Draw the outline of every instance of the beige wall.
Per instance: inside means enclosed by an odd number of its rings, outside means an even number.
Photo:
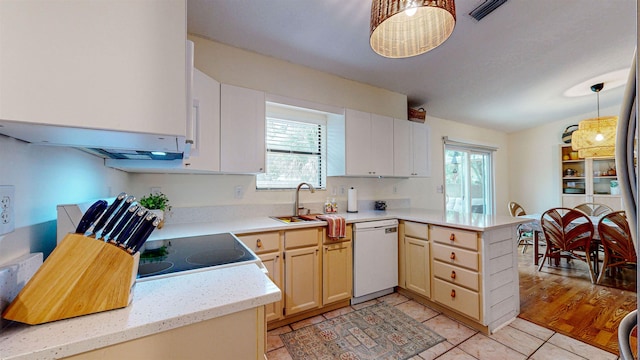
[[[195,36],[188,36],[195,43],[195,67],[219,81],[225,83],[264,91],[271,94],[289,97],[344,108],[350,108],[388,116],[401,119],[407,119],[407,100],[406,95],[350,80],[309,68],[226,45]]]
[[[540,213],[552,207],[561,206],[561,190],[560,147],[562,140],[562,133],[568,125],[578,124],[580,120],[594,117],[592,112],[581,116],[577,116],[552,122],[542,126],[510,134],[508,140],[510,150],[509,163],[510,172],[509,193],[509,199],[518,202],[529,213]],[[614,116],[619,114],[619,105],[600,110],[601,116]]]
[[[224,83],[262,90],[268,93],[300,99],[342,108],[346,107],[406,119],[406,96],[297,65],[211,41],[200,37],[190,36],[195,44],[195,64],[197,68]],[[507,135],[501,132],[470,126],[442,119],[428,117],[427,122],[432,128],[431,145],[432,177],[424,179],[387,179],[332,177],[327,179],[327,190],[311,194],[305,191],[301,193],[301,202],[323,202],[328,196],[346,201],[346,194],[341,194],[341,188],[356,187],[361,200],[410,198],[412,207],[442,209],[444,205],[443,194],[437,192],[437,187],[443,183],[442,136],[492,145],[499,147],[496,157],[496,196],[498,213],[505,213],[508,189]],[[284,204],[293,202],[293,191],[255,191],[255,176],[227,175],[178,175],[134,174],[132,178],[132,186],[136,193],[145,194],[152,187],[159,186],[174,202],[174,206],[191,206],[253,204]],[[243,199],[237,199],[233,196],[238,185],[243,189]]]
[[[426,121],[431,127],[431,177],[427,179],[410,179],[402,189],[412,196],[412,205],[419,207],[439,210],[444,208],[444,195],[437,192],[437,187],[444,184],[443,150],[442,137],[447,136],[451,139],[474,143],[494,146],[498,148],[494,158],[495,182],[496,214],[507,215],[506,204],[508,200],[509,176],[509,164],[508,159],[509,147],[507,134],[499,131],[472,126],[448,120],[428,116]]]

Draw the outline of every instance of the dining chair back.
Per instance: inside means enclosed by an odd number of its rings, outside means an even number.
[[[546,250],[538,267],[538,272],[543,268],[545,259],[555,259],[557,266],[561,257],[567,257],[581,260],[586,262],[589,270],[590,282],[595,283],[595,277],[591,261],[593,246],[592,242],[594,230],[593,225],[589,217],[584,213],[574,209],[558,207],[550,209],[544,212],[541,218],[541,226],[547,243]]]
[[[579,210],[583,212],[589,216],[601,216],[608,213],[613,212],[612,208],[606,205],[597,203],[583,203],[574,207],[574,209]]]
[[[598,223],[598,231],[601,243],[604,249],[604,258],[603,267],[596,282],[599,284],[608,268],[616,268],[637,265],[637,256],[631,236],[630,230],[625,211],[616,211],[603,216]]]
[[[519,204],[516,202],[512,201],[508,203],[508,209],[512,217],[523,216],[521,215],[526,215],[526,213],[523,207]]]
[[[522,253],[525,253],[529,245],[533,246],[533,229],[531,225],[527,223],[518,225],[517,230],[517,246],[524,244],[523,248]],[[508,209],[512,217],[516,217],[526,215],[526,212],[522,206],[516,202],[512,201],[508,203]]]

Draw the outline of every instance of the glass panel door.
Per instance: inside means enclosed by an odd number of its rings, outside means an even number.
[[[491,153],[489,151],[485,152],[467,148],[447,145],[445,148],[445,190],[446,210],[461,213],[469,213],[494,214],[493,206],[492,175]]]

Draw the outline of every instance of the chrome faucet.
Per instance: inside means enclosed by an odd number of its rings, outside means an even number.
[[[297,186],[295,194],[294,212],[294,216],[298,216],[299,214],[299,193],[300,189],[303,185],[307,185],[308,186],[311,193],[315,193],[315,189],[311,184],[304,182],[302,182]]]

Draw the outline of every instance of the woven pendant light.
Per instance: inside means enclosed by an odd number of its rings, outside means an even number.
[[[405,58],[422,54],[442,44],[452,34],[456,20],[454,0],[373,0],[371,10],[370,35],[370,44],[372,49],[382,56],[390,58]]]
[[[579,158],[609,157],[614,156],[617,124],[618,116],[600,117],[599,110],[599,93],[605,84],[601,83],[591,86],[591,90],[597,94],[597,118],[588,119],[580,121],[578,125],[578,130],[574,131],[572,135],[572,149],[578,152]]]

